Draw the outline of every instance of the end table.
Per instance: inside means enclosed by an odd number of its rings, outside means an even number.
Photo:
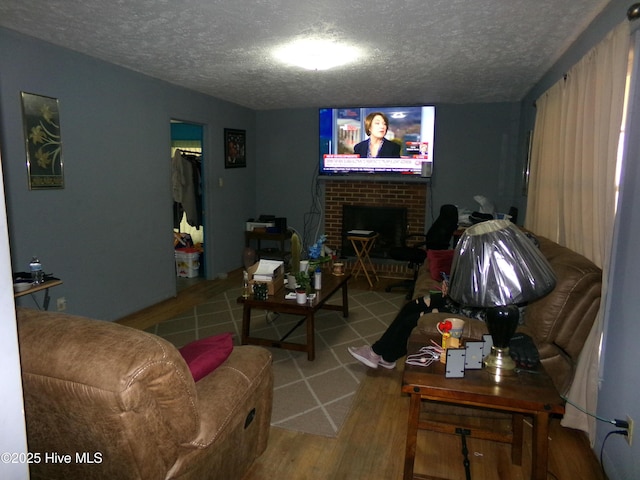
[[[532,417],[533,428],[531,480],[547,480],[549,419],[552,414],[564,415],[564,402],[557,391],[551,379],[541,366],[533,373],[523,372],[511,377],[505,377],[498,383],[484,370],[466,370],[464,378],[445,378],[445,365],[437,361],[426,367],[405,365],[402,382],[402,392],[410,395],[410,404],[405,456],[404,480],[414,479],[414,465],[418,429],[441,431],[456,434],[456,425],[447,425],[445,429],[442,424],[421,421],[420,414],[422,401],[469,407],[476,407],[495,410],[512,414],[512,434],[501,438],[495,432],[478,429],[468,429],[467,436],[507,442],[511,443],[513,464],[521,465],[523,442],[523,416]],[[430,336],[414,332],[409,339],[408,346],[409,353],[416,353],[422,347],[429,344]]]

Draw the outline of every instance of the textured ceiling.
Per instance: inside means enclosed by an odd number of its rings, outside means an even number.
[[[133,1],[77,0],[1,0],[0,5],[0,25],[148,75],[254,109],[264,109],[385,104],[495,102],[520,100],[604,7],[609,0],[349,0],[137,0]],[[350,42],[364,49],[367,55],[356,64],[328,71],[306,71],[274,62],[270,50],[294,38],[316,37]]]

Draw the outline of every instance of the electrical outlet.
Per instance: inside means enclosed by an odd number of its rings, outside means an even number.
[[[67,305],[66,302],[66,298],[64,297],[59,297],[57,300],[57,309],[58,311],[62,311],[66,310]]]
[[[627,434],[626,439],[630,447],[632,444],[634,424],[633,420],[628,414],[626,419],[628,423]]]

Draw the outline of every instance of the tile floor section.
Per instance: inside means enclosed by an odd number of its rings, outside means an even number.
[[[360,291],[351,289],[349,293],[350,316],[345,319],[340,312],[321,311],[316,314],[316,360],[309,362],[305,353],[272,348],[274,372],[274,400],[272,418],[272,425],[288,429],[331,437],[336,436],[348,414],[353,400],[368,369],[353,359],[346,347],[373,343],[384,331],[404,303],[404,294],[399,292],[388,293],[384,292]],[[233,332],[235,345],[239,344],[242,319],[242,306],[236,302],[240,289],[232,289],[221,294],[183,314],[148,329],[179,347],[197,339],[225,332]],[[254,311],[252,319],[252,334],[275,339],[280,338],[299,320],[300,316],[267,314],[263,311]],[[301,343],[305,342],[305,328],[303,323],[287,340]]]

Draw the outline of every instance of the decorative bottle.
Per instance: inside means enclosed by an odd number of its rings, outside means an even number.
[[[42,269],[42,265],[37,256],[35,256],[31,259],[30,266],[30,270],[32,282],[35,284],[40,284],[44,282],[44,274]]]
[[[314,289],[317,290],[321,290],[321,283],[322,273],[320,268],[319,265],[316,269],[314,279]]]
[[[242,297],[246,299],[250,296],[250,285],[247,271],[243,271],[243,282],[242,293]]]

